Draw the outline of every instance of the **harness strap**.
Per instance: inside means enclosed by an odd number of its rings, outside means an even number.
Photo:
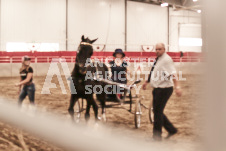
[[[87,45],[92,46],[92,44],[86,42],[82,42],[79,44],[83,45]]]
[[[96,68],[97,78],[99,78],[98,69],[97,65],[97,61],[95,61],[94,66]]]

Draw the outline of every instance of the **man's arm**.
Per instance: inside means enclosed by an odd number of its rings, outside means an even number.
[[[173,77],[174,86],[175,90],[177,96],[181,96],[182,94],[182,90],[177,79],[177,74],[174,74]]]
[[[181,96],[182,94],[182,90],[179,84],[178,79],[178,78],[175,66],[174,67],[174,63],[172,59],[173,58],[169,58],[165,60],[164,64],[163,69],[166,73],[167,74],[170,76],[172,76],[173,81],[175,90],[177,96]]]
[[[151,77],[151,70],[148,77],[148,81],[147,79],[142,86],[143,90],[146,90],[148,82],[149,83],[150,83]]]

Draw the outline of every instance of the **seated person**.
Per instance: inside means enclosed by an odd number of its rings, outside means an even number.
[[[119,83],[127,84],[127,80],[126,75],[128,70],[127,68],[128,64],[127,63],[124,59],[125,55],[123,51],[121,50],[123,49],[116,49],[114,53],[113,52],[114,60],[110,62],[109,63],[112,74],[111,78],[112,80],[113,81]]]

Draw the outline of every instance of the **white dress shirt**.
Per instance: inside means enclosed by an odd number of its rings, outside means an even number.
[[[172,59],[167,53],[164,53],[163,55],[159,57],[157,62],[152,73],[150,82],[152,87],[155,88],[166,88],[174,86],[173,80],[173,76],[172,75],[176,73],[176,71],[173,60]]]

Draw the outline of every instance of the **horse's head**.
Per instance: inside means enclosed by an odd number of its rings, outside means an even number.
[[[93,53],[93,49],[92,44],[98,39],[91,40],[87,37],[86,39],[84,36],[84,34],[81,38],[81,42],[78,49],[76,59],[76,65],[80,66],[79,67],[79,72],[82,74],[86,74],[86,65],[87,59],[90,59]]]

